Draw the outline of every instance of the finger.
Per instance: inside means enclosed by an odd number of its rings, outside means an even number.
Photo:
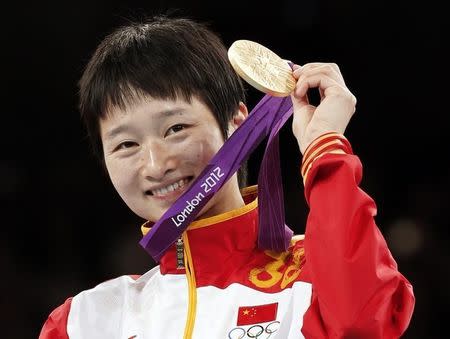
[[[315,108],[314,106],[310,105],[308,97],[306,94],[302,96],[296,95],[295,90],[291,95],[293,106],[294,112],[293,131],[295,136],[302,135],[308,123],[311,119]]]
[[[293,64],[292,66],[293,74],[293,75],[297,80],[298,76],[299,75],[295,76],[297,75],[295,74],[299,74],[295,72],[300,69],[301,69],[302,66],[297,64]]]
[[[315,107],[311,105],[307,102],[307,97],[305,97],[300,100],[294,97],[292,99],[294,111],[293,115],[292,130],[295,136],[299,140],[305,133],[305,131],[309,123],[313,117],[315,109]]]
[[[340,72],[335,69],[332,65],[328,64],[321,64],[309,65],[310,64],[304,66],[299,70],[294,71],[295,75],[294,77],[299,78],[302,76],[308,76],[316,74],[323,74],[333,79],[337,82],[344,86],[345,86],[345,83],[343,78]]]
[[[291,97],[294,107],[300,109],[304,107],[302,106],[306,106],[309,105],[309,100],[307,95],[299,96],[299,94],[298,96],[294,90],[291,95]]]
[[[341,85],[345,86],[344,80],[339,70],[334,67],[333,64],[325,64],[316,63],[312,64],[308,64],[304,65],[301,69],[296,70],[293,72],[294,78],[298,79],[302,76],[310,76],[316,74],[323,74],[333,79]]]
[[[303,65],[304,66],[307,68],[315,68],[320,67],[326,65],[334,69],[335,72],[341,76],[342,76],[339,66],[335,63],[314,62],[313,62],[312,63],[308,63]]]
[[[320,98],[322,101],[324,99],[325,95],[323,90],[319,88]]]
[[[323,97],[330,95],[337,94],[341,95],[349,91],[343,86],[329,76],[320,73],[318,74],[309,75],[307,76],[303,75],[298,79],[294,93],[295,97],[300,98],[306,95],[306,94],[310,88],[319,88]]]

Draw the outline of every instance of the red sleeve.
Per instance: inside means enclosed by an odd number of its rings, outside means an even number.
[[[380,231],[375,223],[376,207],[374,201],[358,187],[362,176],[362,166],[357,156],[344,154],[327,154],[314,161],[305,184],[305,196],[310,208],[305,235],[305,269],[312,284],[313,292],[311,304],[304,317],[302,332],[306,338],[399,338],[408,326],[413,312],[415,301],[411,284],[407,280],[398,270],[395,262]]]
[[[68,298],[65,303],[58,307],[51,313],[46,321],[43,326],[40,334],[38,339],[68,339],[69,337],[67,333],[67,323],[68,315],[70,310],[72,298]]]

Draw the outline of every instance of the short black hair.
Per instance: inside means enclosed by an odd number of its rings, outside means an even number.
[[[197,22],[188,18],[181,18],[159,15],[147,18],[138,22],[134,21],[120,27],[107,36],[99,45],[86,66],[79,83],[79,109],[90,139],[94,153],[103,162],[103,148],[100,134],[99,121],[106,116],[110,107],[118,107],[122,109],[137,99],[147,96],[158,99],[173,99],[181,98],[189,102],[194,95],[211,110],[219,125],[225,141],[228,135],[228,123],[237,111],[241,102],[245,103],[245,91],[242,81],[232,67],[228,59],[227,50],[219,36],[204,23]],[[242,188],[246,183],[246,168],[244,164],[239,173],[239,184]]]

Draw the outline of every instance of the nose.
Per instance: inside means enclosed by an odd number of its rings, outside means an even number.
[[[165,146],[160,142],[149,142],[146,146],[142,148],[141,163],[140,167],[142,176],[147,179],[157,181],[162,179],[166,175],[171,172],[175,169],[175,161],[170,151],[170,148]]]

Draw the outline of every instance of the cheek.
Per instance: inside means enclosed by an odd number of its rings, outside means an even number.
[[[184,148],[183,153],[185,157],[189,158],[190,161],[194,162],[197,166],[201,164],[201,165],[205,166],[212,158],[217,152],[223,144],[221,137],[218,138],[216,135],[209,134],[201,138],[197,138],[191,142]]]
[[[119,163],[112,160],[105,160],[105,164],[111,181],[113,185],[120,195],[126,191],[130,180],[131,176],[129,175],[130,169],[127,170],[124,165]]]

